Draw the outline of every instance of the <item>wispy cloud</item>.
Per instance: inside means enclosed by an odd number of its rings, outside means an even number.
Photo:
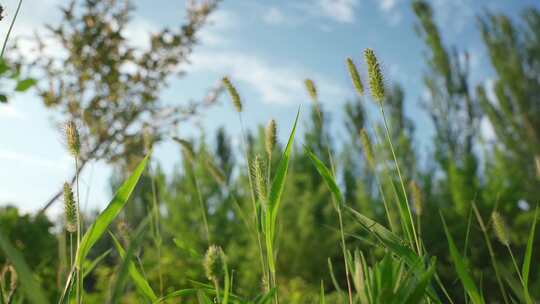
[[[377,0],[379,4],[380,9],[386,12],[390,12],[391,11],[397,6],[398,0]]]
[[[400,0],[374,0],[377,6],[380,11],[388,20],[391,25],[396,25],[403,19],[402,14],[400,6],[400,4],[404,1]]]
[[[447,29],[454,34],[460,34],[474,19],[475,12],[474,11],[471,0],[433,0],[433,6],[438,22],[443,29]]]
[[[263,21],[269,24],[275,25],[279,24],[283,24],[286,20],[286,18],[284,14],[279,8],[276,7],[272,7],[266,11],[263,16]]]
[[[327,17],[341,23],[353,23],[355,20],[355,7],[359,4],[358,0],[317,0],[316,5],[319,10],[323,16]]]
[[[4,149],[0,149],[0,160],[4,161],[15,162],[22,164],[28,164],[26,165],[45,167],[51,169],[59,169],[63,171],[67,170],[70,163],[68,160],[69,159],[67,155],[62,159],[58,159],[54,160],[52,159],[44,158],[34,155],[22,153],[18,151],[13,151]]]
[[[0,104],[0,118],[5,119],[9,119],[24,120],[28,117],[27,116],[24,112],[15,107],[14,105],[10,104]]]
[[[288,66],[279,66],[274,63],[268,62],[256,56],[234,52],[200,52],[191,58],[192,64],[188,69],[191,72],[213,72],[222,75],[227,74],[233,79],[247,85],[248,88],[253,88],[259,96],[263,102],[271,104],[290,105],[299,103],[307,97],[304,92],[303,80],[308,76],[315,75],[314,79],[316,80],[319,86],[319,90],[323,96],[329,99],[344,98],[343,92],[347,91],[331,80],[301,68],[296,68]]]
[[[231,30],[235,29],[237,25],[236,21],[238,18],[234,12],[227,10],[223,9],[219,9],[211,14],[208,19],[205,27],[198,34],[201,41],[203,45],[208,46],[225,46],[229,44],[229,38]]]

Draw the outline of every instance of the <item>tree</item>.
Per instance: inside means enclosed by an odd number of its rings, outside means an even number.
[[[468,53],[460,53],[454,48],[449,49],[444,45],[438,28],[433,19],[433,13],[431,8],[425,1],[414,1],[412,5],[418,20],[417,32],[423,37],[428,48],[428,70],[424,77],[424,82],[429,94],[425,104],[435,128],[435,158],[448,179],[448,194],[456,209],[462,215],[466,214],[477,190],[476,172],[477,168],[477,160],[473,150],[478,128],[479,114],[477,103],[470,89],[469,68],[469,58]]]
[[[27,63],[20,50],[16,45],[14,58],[29,66],[29,73],[45,80],[36,89],[45,106],[58,114],[60,122],[70,120],[79,125],[83,145],[77,174],[84,169],[87,163],[94,160],[103,160],[112,163],[139,157],[143,152],[143,133],[150,134],[154,141],[160,141],[178,124],[214,102],[214,97],[199,103],[190,103],[186,105],[172,105],[164,103],[160,98],[160,92],[167,87],[168,80],[186,63],[197,39],[196,34],[204,24],[208,16],[216,7],[216,1],[189,1],[187,5],[186,22],[176,29],[164,28],[149,37],[150,47],[146,49],[132,45],[124,36],[134,8],[129,1],[99,0],[74,0],[67,6],[62,8],[62,19],[57,25],[47,25],[47,36],[38,34],[30,41],[35,47],[35,58]],[[59,197],[59,191],[44,205],[44,211]],[[61,46],[61,52],[50,52],[51,45]],[[125,165],[129,169],[131,162]]]
[[[532,203],[536,203],[540,194],[540,185],[534,165],[536,158],[540,157],[540,105],[538,101],[540,97],[540,84],[538,80],[540,75],[540,13],[534,9],[529,9],[523,12],[523,26],[519,27],[506,16],[489,13],[479,18],[480,30],[496,75],[493,85],[492,99],[488,97],[485,86],[479,85],[477,89],[480,104],[495,133],[496,139],[494,147],[497,151],[498,158],[492,160],[500,163],[493,166],[504,167],[508,171],[512,171],[520,177],[509,181],[512,186],[507,188],[517,195],[515,200],[523,198]]]

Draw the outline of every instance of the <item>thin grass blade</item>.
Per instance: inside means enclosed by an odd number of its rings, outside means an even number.
[[[111,251],[111,249],[109,249],[92,261],[88,265],[84,267],[83,278],[85,277],[95,269],[100,262],[108,256]]]
[[[532,256],[533,246],[535,234],[535,228],[537,223],[538,217],[538,211],[539,207],[537,206],[535,213],[533,222],[528,239],[522,267],[522,276],[524,283],[525,287],[528,287],[528,283]]]
[[[465,263],[459,252],[449,231],[443,216],[441,213],[441,217],[444,229],[447,239],[449,247],[450,254],[454,263],[457,273],[466,291],[469,295],[473,303],[478,304],[484,303],[484,300],[479,292],[477,287],[472,278],[469,274],[466,268]]]
[[[146,227],[149,222],[151,218],[151,213],[143,221],[136,230],[127,250],[124,254],[120,254],[123,260],[121,264],[115,281],[112,288],[111,297],[109,303],[115,304],[119,302],[122,295],[127,277],[131,272],[132,259],[134,255],[136,250],[142,241]]]
[[[84,235],[81,241],[80,247],[77,252],[76,259],[76,265],[81,265],[81,263],[86,257],[93,246],[101,237],[109,225],[117,216],[128,201],[140,178],[145,169],[150,153],[141,161],[133,173],[123,184],[118,190],[112,200],[104,211],[99,215],[95,221]]]
[[[139,292],[148,300],[152,302],[156,301],[158,299],[156,295],[148,282],[144,277],[139,271],[133,261],[129,260],[128,263],[128,272],[136,287]],[[112,239],[115,247],[119,254],[122,259],[126,259],[126,253],[122,246],[113,233],[109,232]]]
[[[0,247],[6,257],[11,263],[17,272],[21,284],[21,288],[31,303],[40,304],[48,303],[47,299],[43,290],[40,285],[35,279],[22,254],[15,248],[4,234],[0,231]]]

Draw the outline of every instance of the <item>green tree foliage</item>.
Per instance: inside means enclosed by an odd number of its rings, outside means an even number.
[[[160,94],[167,86],[168,82],[186,62],[197,39],[196,35],[216,6],[215,1],[191,2],[187,5],[185,22],[177,28],[164,28],[148,36],[149,47],[136,46],[126,38],[126,31],[134,8],[129,1],[75,0],[62,8],[62,20],[56,24],[47,26],[47,36],[37,35],[31,42],[36,48],[35,59],[30,61],[18,52],[21,48],[15,48],[10,54],[30,68],[28,73],[41,77],[44,81],[36,88],[45,106],[59,114],[60,123],[67,120],[75,121],[81,128],[81,141],[85,143],[81,151],[79,171],[83,170],[88,161],[103,160],[112,163],[122,162],[130,169],[141,157],[142,135],[149,132],[157,142],[180,123],[213,101],[175,105],[160,100]],[[60,45],[61,51],[51,52],[51,44]],[[59,196],[55,195],[46,205],[45,209]]]
[[[419,301],[428,293],[435,292],[443,298],[442,288],[434,283],[435,274],[455,303],[466,302],[467,292],[477,302],[521,301],[526,298],[519,290],[519,279],[507,250],[511,245],[515,257],[529,256],[532,261],[540,260],[538,238],[527,237],[533,215],[516,204],[520,199],[532,206],[540,199],[539,181],[534,162],[539,159],[538,116],[540,41],[540,15],[537,10],[525,10],[521,26],[503,15],[487,14],[479,17],[479,29],[496,75],[492,88],[481,83],[472,91],[467,53],[445,45],[429,4],[414,0],[412,7],[418,18],[418,31],[426,45],[428,62],[423,81],[429,94],[422,101],[434,125],[433,154],[423,159],[415,141],[415,125],[405,112],[405,91],[398,85],[384,88],[385,97],[377,101],[387,114],[388,132],[404,182],[411,188],[403,194],[383,123],[370,111],[363,96],[345,103],[342,110],[344,120],[331,123],[329,113],[318,98],[315,82],[306,81],[313,103],[303,114],[304,128],[294,149],[286,178],[282,204],[277,219],[275,244],[278,294],[284,303],[343,303],[347,301],[347,285],[339,232],[340,224],[333,202],[338,188],[342,189],[343,205],[344,215],[344,239],[350,253],[344,254],[355,292],[354,303]],[[172,175],[166,175],[159,162],[153,161],[112,231],[126,249],[132,244],[135,227],[155,211],[157,215],[139,248],[132,253],[137,268],[159,297],[182,288],[197,287],[208,281],[203,265],[204,254],[211,245],[222,247],[233,282],[233,293],[251,297],[268,290],[260,259],[248,174],[254,174],[253,164],[246,164],[243,150],[231,144],[233,135],[221,128],[211,137],[207,134],[189,139],[175,138],[182,161],[175,165]],[[120,125],[129,126],[124,115],[133,115],[138,122],[136,129],[104,150],[98,150],[102,158],[115,163],[114,189],[143,151],[149,151],[154,143],[164,139],[160,128],[151,126],[151,116],[124,108],[128,97],[135,96],[135,102],[144,109],[163,109],[156,96],[168,74],[137,80],[118,67],[116,76],[110,76],[92,61],[107,60],[104,49],[121,47],[125,40],[107,32],[106,23],[101,24],[106,33],[95,33],[84,24],[99,15],[106,20],[127,20],[129,9],[101,2],[92,8],[87,0],[80,16],[74,6],[65,10],[68,25],[52,30],[73,40],[92,33],[104,41],[93,46],[98,53],[77,49],[86,59],[65,59],[69,68],[77,71],[82,80],[69,80],[53,73],[47,76],[57,99],[48,105],[91,128],[80,140],[95,146],[101,132],[112,132],[109,124],[95,117],[86,122],[87,116],[107,109],[98,101],[83,99],[74,103],[75,89],[91,84],[98,87],[96,96],[106,99],[120,116]],[[16,245],[32,246],[33,234],[42,236],[42,240],[24,254],[31,267],[48,278],[65,264],[47,263],[47,259],[67,250],[58,247],[52,232],[27,230],[31,227],[52,231],[50,223],[42,216],[19,215],[15,209],[7,208],[0,213],[0,226]],[[108,280],[118,272],[119,255],[111,252],[85,280],[87,302],[105,302],[110,288]],[[283,151],[283,143],[277,143],[268,159],[265,129],[261,126],[246,135],[248,160],[262,154],[261,176],[273,176]],[[125,62],[140,64],[136,70],[142,73],[180,64],[113,51],[113,66]],[[398,208],[405,195],[409,198],[424,257],[418,259]],[[184,28],[178,33],[163,32],[152,39],[153,48],[178,55],[180,45],[168,45],[166,35],[187,35]],[[493,225],[488,219],[494,209],[506,220],[503,243],[497,241]],[[528,285],[532,298],[539,299],[540,283],[537,266],[533,261]],[[483,117],[490,122],[495,132],[494,141],[486,142],[478,130]],[[110,239],[102,238],[88,256],[92,260],[114,246]],[[139,299],[136,287],[128,284],[123,300],[134,302]],[[369,135],[374,163],[370,162],[361,134]],[[113,83],[124,76],[136,87],[116,87]],[[359,93],[362,74],[358,73],[354,82]],[[330,136],[336,125],[345,136]],[[50,88],[39,88],[45,101]],[[335,177],[336,186],[329,191],[329,179]],[[94,75],[115,78],[111,80],[93,79]],[[328,167],[325,175],[320,175],[321,164]],[[155,95],[144,97],[145,87]],[[319,166],[314,166],[313,156],[321,160]],[[394,247],[377,246],[385,241]],[[438,213],[443,212],[444,227]],[[386,215],[385,202],[391,211]],[[314,153],[308,154],[302,144]],[[291,126],[278,126],[279,131]]]
[[[481,33],[496,75],[491,89],[481,85],[476,88],[480,104],[496,135],[495,154],[492,164],[493,173],[497,173],[497,167],[507,171],[513,171],[515,177],[513,181],[507,179],[510,185],[502,188],[504,192],[500,194],[503,199],[524,199],[530,203],[536,203],[540,194],[540,185],[534,163],[540,152],[540,107],[536,100],[540,93],[540,84],[538,80],[540,61],[539,53],[540,47],[540,15],[538,11],[533,9],[524,10],[522,24],[516,24],[505,15],[487,14],[479,19]],[[509,206],[504,209],[511,212],[513,208]],[[485,89],[492,90],[492,94],[488,95]]]

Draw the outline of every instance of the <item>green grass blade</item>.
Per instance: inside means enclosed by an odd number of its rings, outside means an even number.
[[[409,247],[405,245],[403,240],[395,234],[377,222],[363,215],[357,211],[348,207],[345,209],[352,213],[361,225],[365,228],[372,234],[387,248],[393,252],[401,258],[410,266],[416,265],[421,258]]]
[[[35,279],[23,256],[10,242],[4,234],[0,231],[0,247],[6,257],[14,267],[21,283],[21,288],[31,303],[41,304],[48,303],[47,299],[39,283]]]
[[[385,247],[403,260],[409,267],[413,268],[417,265],[422,262],[422,257],[418,256],[411,248],[405,245],[405,241],[389,230],[377,222],[365,216],[353,209],[346,206],[346,210],[352,213],[362,226],[378,239]],[[432,285],[428,286],[428,291],[430,298],[438,304],[440,301]],[[420,276],[422,272],[416,272],[415,275]]]
[[[307,153],[312,162],[321,176],[324,180],[331,192],[334,197],[335,201],[340,204],[344,203],[342,194],[339,188],[336,183],[332,173],[317,156],[313,153],[307,148],[306,149]]]
[[[433,259],[428,269],[421,274],[417,281],[416,281],[411,285],[409,286],[408,295],[404,303],[421,303],[421,300],[426,297],[427,288],[431,283],[431,281],[435,272],[435,259]]]
[[[213,302],[203,291],[199,290],[197,293],[197,297],[198,301],[199,304],[213,304]]]
[[[266,304],[271,302],[275,295],[276,290],[274,288],[270,290],[270,291],[263,295],[258,296],[254,301],[257,304]]]
[[[181,297],[193,295],[198,293],[199,289],[195,288],[190,288],[188,289],[184,289],[175,291],[168,294],[164,296],[153,302],[153,304],[156,304],[164,302],[170,299],[177,298],[181,298]]]
[[[532,257],[533,245],[535,233],[535,229],[538,218],[538,205],[535,211],[535,213],[533,222],[528,239],[522,267],[522,276],[524,283],[526,289],[528,286],[530,267]]]
[[[152,302],[156,301],[157,297],[147,280],[144,277],[139,271],[133,261],[129,260],[128,263],[128,272],[132,280],[138,291],[148,300]],[[112,239],[115,247],[119,254],[122,259],[125,259],[126,253],[122,246],[115,236],[110,232],[109,232]]]
[[[469,295],[473,303],[478,304],[484,303],[482,296],[479,292],[477,287],[472,278],[469,274],[466,268],[465,263],[459,252],[449,231],[443,216],[441,213],[441,217],[444,229],[447,239],[449,247],[450,254],[454,263],[457,273],[466,291]]]
[[[285,183],[285,179],[287,174],[290,157],[293,145],[294,138],[299,117],[300,110],[298,110],[292,130],[289,137],[287,145],[276,170],[274,178],[272,182],[271,189],[269,195],[269,210],[271,210],[271,215],[272,223],[275,224],[275,222],[281,201],[281,197]]]
[[[83,268],[84,270],[83,274],[83,278],[87,276],[89,273],[93,271],[102,260],[106,258],[111,251],[111,249],[109,249],[95,259],[93,261]]]
[[[324,287],[323,285],[323,281],[321,281],[320,291],[319,302],[321,304],[326,304],[325,295]]]
[[[117,216],[128,201],[130,196],[144,171],[150,154],[141,161],[133,173],[123,184],[118,190],[112,200],[104,211],[99,215],[95,221],[84,235],[81,241],[80,248],[78,249],[75,261],[76,265],[81,265],[83,260],[85,259],[93,245],[96,243],[106,230],[109,225]]]
[[[336,291],[340,294],[342,293],[342,291],[336,279],[335,274],[333,267],[333,264],[330,257],[327,260],[329,272],[332,282]]]
[[[139,226],[135,232],[133,237],[128,247],[127,251],[122,254],[120,250],[119,253],[122,258],[122,264],[120,265],[118,273],[112,289],[111,298],[109,303],[119,303],[121,296],[122,296],[125,284],[128,274],[131,275],[132,266],[133,265],[132,260],[136,250],[142,241],[146,227],[151,218],[152,214],[149,214],[143,221]],[[135,282],[135,283],[138,288],[137,282]]]
[[[292,130],[289,137],[288,142],[277,168],[271,186],[268,203],[268,211],[266,214],[264,221],[264,226],[265,240],[269,267],[271,272],[275,272],[275,267],[273,247],[273,243],[275,236],[275,227],[277,219],[277,216],[281,202],[281,197],[285,183],[285,179],[287,174],[290,157],[292,151],[293,143],[300,112],[300,110],[298,110]]]

